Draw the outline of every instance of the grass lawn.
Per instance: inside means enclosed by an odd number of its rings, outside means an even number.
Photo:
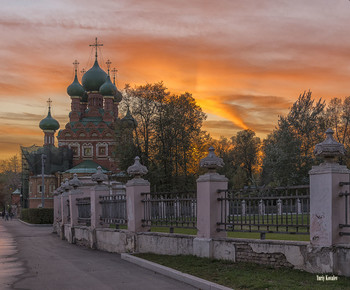
[[[310,240],[309,235],[288,234],[268,233],[266,235],[266,239],[277,240],[303,241],[308,241]],[[235,238],[256,239],[260,239],[260,234],[258,233],[242,232],[227,232],[227,236],[230,238]],[[174,233],[177,234],[196,235],[198,230],[194,229],[180,228],[174,228]],[[152,227],[150,232],[158,232],[169,233],[169,228],[167,227]],[[119,229],[127,229],[127,225],[119,225]],[[110,227],[115,229],[117,227],[113,224],[111,224]]]
[[[288,234],[268,233],[266,235],[266,239],[277,240],[287,240],[304,241],[308,241],[310,240],[309,235]],[[227,232],[227,236],[230,238],[237,238],[256,239],[260,239],[260,234],[258,233],[242,232]],[[198,234],[196,229],[174,228],[174,233],[183,234],[194,235]],[[169,228],[165,227],[152,227],[151,230],[153,232],[162,232],[169,233]]]
[[[338,276],[338,281],[317,281],[317,275],[302,271],[285,268],[276,269],[251,263],[233,263],[233,262],[188,256],[170,256],[150,254],[139,254],[135,256],[193,275],[235,289],[318,289],[350,289],[350,278]],[[318,274],[318,275],[326,278],[326,274]],[[330,273],[328,276],[332,276]]]

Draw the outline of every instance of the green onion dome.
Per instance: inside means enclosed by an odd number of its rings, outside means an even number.
[[[42,130],[51,130],[55,131],[59,129],[60,127],[58,121],[51,117],[50,107],[48,113],[47,117],[40,121],[39,126]]]
[[[107,75],[107,79],[106,80],[101,86],[99,89],[100,94],[104,96],[114,96],[116,93],[117,89],[115,85],[111,82],[110,77],[111,76]]]
[[[67,88],[67,94],[71,97],[77,96],[82,97],[84,95],[85,91],[83,87],[79,82],[76,74],[75,73],[75,77],[73,82]]]
[[[85,90],[85,91],[89,92],[93,91],[97,92],[101,86],[105,83],[107,76],[106,72],[103,71],[100,67],[97,60],[95,60],[95,62],[92,68],[91,68],[83,75],[82,80],[82,84]]]
[[[137,122],[136,121],[132,116],[128,107],[127,113],[121,120],[122,124],[126,127],[132,128],[137,126]]]
[[[119,103],[119,101],[120,103],[123,97],[121,93],[117,88],[116,91],[116,92],[114,96],[114,101]]]

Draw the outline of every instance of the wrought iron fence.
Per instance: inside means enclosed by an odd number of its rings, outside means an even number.
[[[101,204],[102,209],[102,213],[100,217],[100,219],[103,223],[110,224],[114,224],[117,226],[121,224],[125,224],[127,223],[126,200],[126,194],[111,194],[113,195],[101,196],[100,195],[100,199],[99,203]]]
[[[346,191],[347,192],[342,192],[338,195],[341,197],[344,197],[345,199],[345,215],[344,222],[343,224],[339,224],[339,229],[350,228],[350,224],[349,215],[350,215],[349,210],[350,193]],[[349,235],[350,235],[350,232],[345,232],[342,230],[339,233],[340,236]]]
[[[67,210],[67,221],[69,224],[70,220],[70,202],[68,198],[66,202]]]
[[[90,226],[91,222],[91,202],[90,197],[85,197],[83,198],[78,198],[76,199],[76,203],[78,210],[78,223],[81,223],[87,225],[85,226]]]
[[[264,188],[264,193],[251,191],[244,194],[240,191],[218,190],[223,195],[217,199],[220,203],[221,213],[221,217],[218,223],[218,231],[255,232],[261,233],[262,239],[265,233],[309,234],[310,215],[310,203],[309,186],[297,186],[295,187],[288,187],[270,188],[270,195],[268,190]],[[289,192],[288,196],[281,193]],[[299,193],[305,193],[302,195]]]
[[[280,187],[258,186],[260,187],[252,186],[247,187],[237,190],[232,190],[232,193],[234,193],[235,197],[268,197],[289,196],[310,195],[310,186],[308,185],[295,185],[297,186]]]
[[[158,193],[141,193],[145,196],[142,201],[144,204],[144,211],[143,226],[169,227],[172,233],[173,228],[196,228],[197,220],[197,203],[196,192],[160,192]]]

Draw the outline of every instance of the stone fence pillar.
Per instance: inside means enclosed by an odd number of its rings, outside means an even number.
[[[333,131],[329,128],[326,132],[327,137],[325,141],[316,145],[314,152],[316,156],[324,157],[325,162],[318,166],[313,166],[312,170],[309,172],[310,176],[310,243],[315,246],[324,247],[330,247],[339,244],[346,243],[350,243],[350,236],[342,236],[339,234],[340,230],[339,224],[343,224],[345,220],[345,199],[340,197],[339,194],[342,191],[349,191],[349,185],[340,187],[340,182],[344,182],[349,183],[350,170],[345,167],[347,166],[339,165],[334,158],[345,154],[344,146],[333,139]]]
[[[128,230],[132,232],[139,232],[148,231],[149,227],[142,227],[142,220],[144,217],[144,206],[142,202],[143,197],[141,193],[150,193],[150,183],[146,180],[140,177],[148,172],[146,167],[140,164],[140,157],[135,157],[135,163],[127,169],[128,174],[135,177],[128,181],[126,185],[126,197],[128,226]]]
[[[58,232],[58,227],[60,227],[61,219],[62,219],[61,206],[61,195],[63,191],[60,186],[55,190],[53,195],[54,197],[54,211],[53,228],[53,232],[56,233]]]
[[[217,199],[222,196],[216,191],[221,190],[226,190],[228,186],[228,180],[225,176],[217,174],[216,168],[224,166],[222,159],[216,156],[215,157],[214,148],[210,147],[208,156],[200,161],[200,166],[204,168],[208,168],[208,172],[197,179],[197,230],[198,228],[197,236],[194,240],[194,255],[202,257],[213,257],[213,247],[212,238],[219,237],[226,237],[226,232],[217,232],[217,224],[220,220],[221,214],[220,207],[220,203]]]
[[[69,185],[74,188],[70,191],[69,195],[70,211],[70,225],[73,227],[78,224],[78,214],[77,199],[83,197],[84,193],[80,190],[78,190],[78,187],[82,185],[81,181],[77,178],[77,174],[74,174],[74,175],[73,179],[69,181]]]
[[[99,227],[102,227],[102,224],[100,218],[102,214],[102,208],[99,202],[100,201],[99,197],[103,195],[109,195],[110,193],[109,189],[107,185],[103,184],[103,181],[105,181],[108,179],[107,175],[102,172],[102,168],[99,166],[96,173],[92,175],[91,179],[99,184],[91,188],[90,196],[91,208],[91,229],[95,229]]]
[[[70,185],[69,187],[68,179],[66,178],[64,183],[61,186],[61,187],[63,191],[61,195],[61,223],[62,225],[67,224],[70,220],[70,212],[69,195]]]

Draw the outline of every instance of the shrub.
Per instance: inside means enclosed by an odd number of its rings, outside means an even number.
[[[53,224],[53,209],[51,208],[29,208],[27,209],[22,209],[21,214],[21,219],[29,223],[36,224]]]

